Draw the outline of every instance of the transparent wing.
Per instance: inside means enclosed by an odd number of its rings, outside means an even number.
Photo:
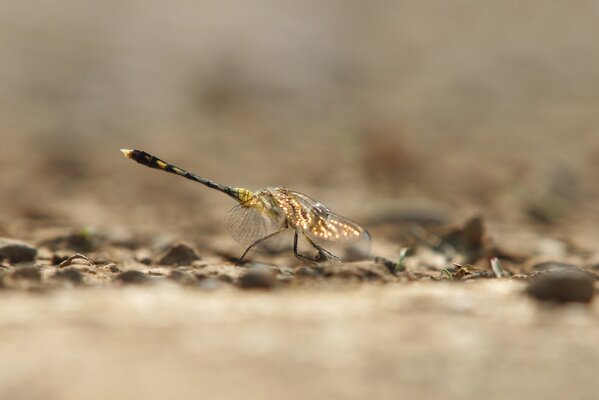
[[[229,211],[225,217],[225,227],[236,241],[243,245],[248,245],[259,239],[263,238],[272,233],[283,228],[283,224],[275,218],[273,218],[259,210],[252,207],[247,207],[240,204]]]

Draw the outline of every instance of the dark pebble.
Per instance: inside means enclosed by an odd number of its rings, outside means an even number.
[[[234,280],[231,276],[224,274],[222,274],[217,277],[220,282],[225,283],[231,284],[235,281]]]
[[[303,266],[298,268],[295,271],[295,276],[304,277],[314,277],[318,275],[318,273],[313,269],[309,267]]]
[[[198,283],[194,275],[184,270],[175,269],[171,271],[167,277],[169,280],[185,285],[194,285]]]
[[[80,285],[84,282],[83,278],[83,274],[78,270],[72,267],[68,267],[57,271],[53,278],[61,280],[68,281],[76,285]]]
[[[151,253],[146,249],[142,249],[135,252],[135,260],[145,265],[151,265],[152,261],[151,257]]]
[[[98,237],[92,230],[86,229],[82,229],[76,231],[58,235],[54,237],[44,240],[41,244],[55,251],[60,249],[65,250],[73,250],[79,252],[87,252],[95,250],[97,247]]]
[[[168,276],[168,279],[170,279],[174,281],[180,282],[184,280],[188,277],[189,274],[180,270],[172,270]]]
[[[544,272],[566,271],[570,271],[579,270],[580,268],[576,265],[558,262],[552,261],[545,261],[547,262],[542,262],[534,265],[532,268],[533,271]]]
[[[200,258],[195,249],[189,245],[185,243],[177,243],[172,246],[166,250],[163,254],[159,256],[158,264],[163,265],[170,265],[174,266],[189,265],[194,261],[199,260]]]
[[[112,263],[111,263],[107,265],[107,266],[110,272],[115,273],[121,272],[120,271],[120,269],[116,264]]]
[[[42,276],[39,268],[32,266],[26,266],[15,269],[12,273],[11,277],[16,280],[26,280],[34,282],[41,282]]]
[[[94,250],[97,246],[97,238],[92,231],[86,229],[82,229],[69,235],[66,240],[68,247],[77,251],[88,252]]]
[[[562,303],[569,302],[588,303],[592,300],[594,293],[594,281],[589,274],[578,272],[572,272],[557,271],[546,273],[537,278],[530,283],[526,290],[527,294],[540,301],[548,301]]]
[[[129,284],[141,284],[145,283],[149,280],[148,276],[144,273],[140,271],[134,270],[128,270],[118,275],[115,279],[121,282]]]
[[[247,289],[270,289],[274,287],[277,282],[274,274],[271,270],[264,268],[254,268],[256,269],[251,269],[239,278],[238,284],[240,288]]]
[[[15,263],[33,261],[37,254],[37,249],[33,246],[22,241],[5,238],[0,238],[0,260],[5,259],[9,260],[11,263]]]

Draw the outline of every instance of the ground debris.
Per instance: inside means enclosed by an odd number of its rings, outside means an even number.
[[[439,279],[444,279],[444,278],[456,280],[468,280],[480,278],[491,278],[495,277],[495,273],[491,270],[482,268],[469,264],[461,265],[463,264],[454,263],[452,267],[444,268]]]
[[[94,267],[96,266],[95,262],[91,260],[91,259],[84,255],[79,253],[77,253],[70,256],[59,264],[59,267],[66,267],[72,265],[77,260],[83,260],[85,264]]]

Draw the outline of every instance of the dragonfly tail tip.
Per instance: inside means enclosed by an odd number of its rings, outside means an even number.
[[[133,151],[128,149],[120,149],[120,150],[124,155],[125,157],[130,158],[131,158],[131,155]]]

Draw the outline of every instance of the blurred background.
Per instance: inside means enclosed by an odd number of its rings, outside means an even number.
[[[0,148],[1,175],[0,229],[7,235],[25,238],[35,236],[33,229],[50,225],[112,227],[171,232],[176,236],[222,233],[221,218],[232,203],[218,193],[133,164],[121,157],[118,148],[140,148],[221,183],[246,187],[287,186],[315,197],[335,210],[369,225],[387,217],[400,218],[411,212],[456,221],[481,212],[500,231],[502,225],[589,237],[596,222],[596,183],[599,176],[599,52],[597,48],[599,4],[595,1],[547,2],[512,0],[482,4],[474,0],[440,1],[234,1],[230,2],[131,0],[107,2],[3,0],[0,10]]]

